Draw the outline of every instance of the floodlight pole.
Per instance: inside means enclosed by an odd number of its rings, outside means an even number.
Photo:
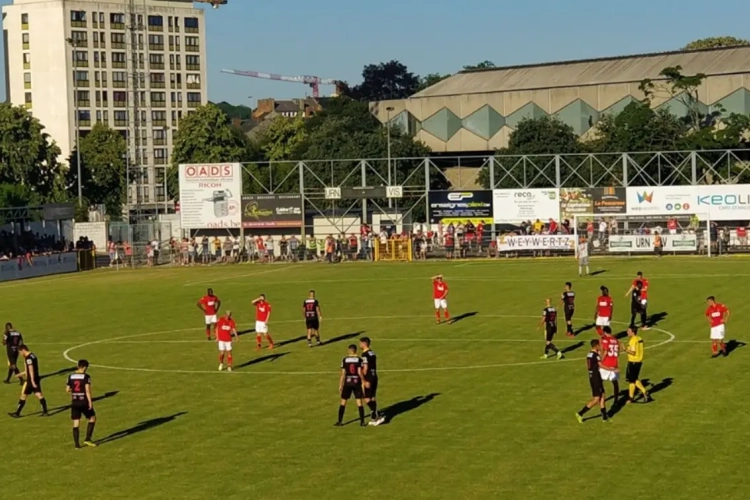
[[[391,127],[390,113],[396,108],[389,106],[386,109],[386,115],[387,121],[386,125],[387,133],[387,176],[388,186],[391,186],[392,182],[391,165],[391,137],[390,133]],[[392,199],[388,197],[388,205],[389,209],[392,208]]]

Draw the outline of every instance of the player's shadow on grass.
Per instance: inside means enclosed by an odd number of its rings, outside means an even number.
[[[364,334],[366,331],[359,331],[331,338],[321,343],[323,347],[324,346],[352,339]]]
[[[109,391],[102,395],[93,397],[92,399],[94,403],[116,396],[120,391]],[[56,415],[70,409],[71,405],[62,406],[58,407],[48,410],[51,416]],[[38,412],[31,415],[39,414],[42,412]]]
[[[435,398],[441,394],[439,393],[432,393],[425,396],[418,396],[396,403],[381,410],[381,413],[385,416],[385,420],[384,424],[388,424],[399,415],[403,414],[416,409],[430,402]]]
[[[662,391],[673,385],[675,379],[668,377],[654,384],[651,384],[651,380],[647,379],[642,380],[643,385],[646,387],[649,394],[652,395]]]
[[[184,411],[165,417],[159,417],[144,421],[132,427],[114,433],[97,441],[96,444],[100,445],[112,442],[162,425],[170,422],[183,415],[188,413]]]
[[[746,346],[746,343],[736,340],[732,339],[734,340],[729,340],[726,344],[726,355],[728,356],[737,349],[741,348]]]
[[[584,333],[591,330],[595,328],[596,325],[593,323],[591,323],[578,328],[574,331],[574,335],[577,336],[580,334]]]
[[[477,310],[472,312],[464,313],[458,316],[456,316],[452,318],[448,321],[450,324],[454,324],[465,319],[476,316],[478,314]]]
[[[255,333],[255,329],[253,328],[249,329],[243,330],[237,332],[237,336],[249,335],[250,334]]]
[[[589,275],[592,277],[608,272],[608,270],[597,270],[593,272]]]
[[[576,343],[562,349],[561,350],[562,353],[565,354],[572,352],[584,346],[585,342],[581,341]]]
[[[276,349],[277,348],[292,344],[306,340],[306,336],[305,335],[301,335],[301,336],[291,339],[284,340],[280,342],[275,344]]]
[[[654,314],[650,315],[647,319],[647,326],[650,327],[656,326],[659,322],[663,320],[668,316],[668,312],[661,312]]]
[[[289,354],[289,352],[282,353],[278,353],[270,354],[253,359],[241,364],[236,366],[236,369],[239,369],[258,364],[265,362],[273,362],[278,359]]]
[[[40,379],[44,379],[73,372],[77,369],[74,367],[68,367],[59,370],[55,372],[42,375]]]

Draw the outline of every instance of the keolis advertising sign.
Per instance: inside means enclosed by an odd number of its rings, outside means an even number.
[[[644,253],[653,252],[655,247],[655,235],[612,235],[609,239],[609,245],[608,250],[612,253]],[[663,252],[696,252],[698,245],[696,234],[682,234],[680,235],[661,235]]]
[[[628,214],[633,215],[682,215],[696,214],[703,219],[708,215],[712,220],[721,221],[739,221],[750,220],[750,185],[744,184],[729,185],[723,184],[715,185],[677,186],[643,187],[627,187]]]
[[[238,163],[229,163],[225,164],[179,164],[180,212],[182,228],[187,229],[208,229],[239,228],[241,223],[241,202],[242,182],[241,178],[242,166]]]
[[[744,184],[739,184],[735,185],[717,185],[697,186],[696,203],[695,212],[708,212],[712,220],[750,220],[750,185]]]
[[[428,217],[431,223],[463,223],[470,220],[475,224],[481,221],[488,223],[493,220],[493,192],[489,190],[477,190],[473,191],[430,191],[428,195],[429,211]]]
[[[241,200],[242,206],[242,228],[301,227],[303,225],[302,198],[300,194],[263,194],[259,195],[243,195]]]

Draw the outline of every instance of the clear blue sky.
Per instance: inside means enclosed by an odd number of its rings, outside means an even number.
[[[244,78],[220,73],[221,68],[243,69],[294,75],[307,74],[359,83],[364,64],[397,59],[417,74],[456,72],[463,65],[489,60],[498,65],[508,65],[673,50],[696,38],[727,35],[750,39],[750,4],[745,0],[722,0],[711,2],[692,0],[632,0],[625,2],[594,0],[391,0],[338,2],[306,0],[229,0],[229,4],[217,10],[207,10],[209,99],[238,104],[265,97],[286,98],[303,96],[309,90],[305,85]],[[4,82],[0,87],[0,98],[4,99]],[[12,0],[0,0],[0,5],[9,4]],[[323,91],[328,94],[333,90],[324,86]]]

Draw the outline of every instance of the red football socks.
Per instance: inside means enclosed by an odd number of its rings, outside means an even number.
[[[712,345],[712,352],[715,356],[717,354],[718,350],[718,346],[716,342],[713,342]]]
[[[222,353],[220,354],[219,355],[219,360],[222,365],[224,361],[224,354]]]
[[[227,364],[230,368],[232,365],[233,361],[231,353],[229,353],[227,359]]]
[[[266,340],[267,340],[269,344],[269,348],[271,349],[274,347],[274,343],[272,337],[268,334],[266,334]]]
[[[446,320],[449,320],[450,318],[450,316],[448,310],[444,310],[444,315]]]
[[[722,353],[726,354],[726,346],[724,342],[720,342],[720,348],[722,352]]]
[[[441,319],[440,316],[440,310],[436,310],[435,313],[435,315],[438,321]]]
[[[256,341],[258,348],[261,348],[262,346],[262,336],[259,334],[257,334],[256,337]]]

